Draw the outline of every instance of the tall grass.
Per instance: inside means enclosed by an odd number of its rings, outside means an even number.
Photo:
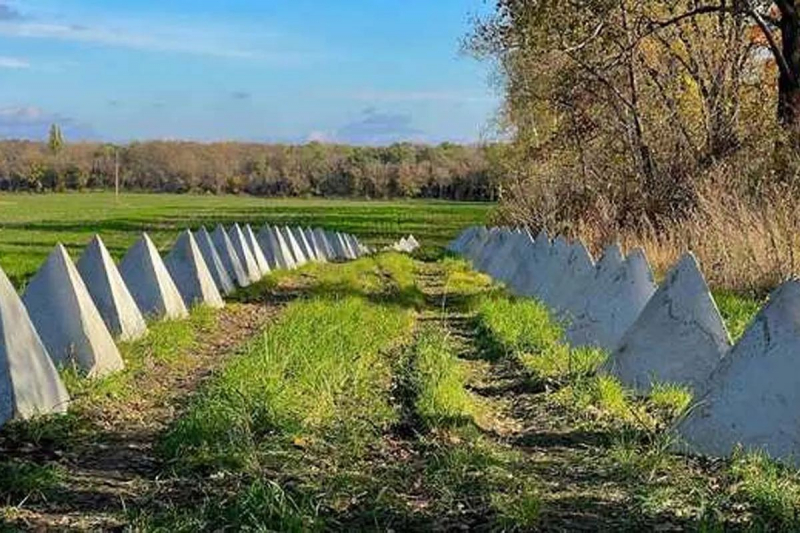
[[[401,341],[409,333],[413,319],[410,312],[402,309],[376,305],[355,297],[337,300],[317,299],[291,304],[279,320],[219,375],[166,437],[163,449],[168,457],[182,465],[231,464],[241,467],[257,458],[260,443],[268,436],[296,443],[305,443],[335,435],[347,437],[355,445],[366,435],[385,427],[396,418],[386,393],[391,385],[391,365],[383,356],[387,349]]]

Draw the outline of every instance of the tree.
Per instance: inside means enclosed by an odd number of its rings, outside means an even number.
[[[62,150],[65,144],[65,140],[62,133],[60,126],[54,123],[50,127],[48,139],[48,147],[53,155],[58,155]]]

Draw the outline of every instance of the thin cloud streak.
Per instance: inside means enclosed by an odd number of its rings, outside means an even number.
[[[31,65],[28,61],[21,59],[17,58],[0,56],[0,68],[9,69],[29,69]]]

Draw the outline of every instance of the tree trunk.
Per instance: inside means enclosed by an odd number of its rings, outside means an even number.
[[[789,70],[788,73],[781,71],[779,78],[779,88],[778,117],[782,125],[787,129],[793,144],[800,147],[800,16],[793,2],[786,2],[787,6],[781,10],[780,31],[781,29],[782,52]]]

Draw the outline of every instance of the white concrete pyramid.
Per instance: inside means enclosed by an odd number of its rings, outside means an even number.
[[[321,246],[323,250],[327,260],[331,261],[336,259],[334,250],[325,231],[321,228],[315,228],[313,231],[316,237],[317,243]]]
[[[420,244],[413,234],[410,234],[407,239],[411,244],[415,250],[420,247]]]
[[[676,427],[676,432],[680,440],[679,447],[695,453],[716,456],[728,456],[739,444],[748,450],[764,450],[774,458],[799,467],[800,463],[800,425],[798,407],[800,400],[800,282],[791,279],[773,292],[768,303],[758,314],[741,339],[722,361],[707,382],[704,393],[696,399],[696,404]]]
[[[512,236],[512,241],[513,245],[508,256],[507,261],[497,267],[495,278],[509,284],[516,274],[521,265],[527,260],[527,253],[533,246],[534,242],[529,233],[526,231]]]
[[[225,269],[230,277],[238,286],[243,287],[249,286],[252,283],[227,233],[222,225],[218,225],[211,236],[214,245]]]
[[[86,288],[85,284],[64,247],[59,243],[25,289],[23,300],[31,319],[51,357],[57,365],[75,364],[90,377],[100,377],[125,368],[123,361],[111,335]]]
[[[448,246],[448,250],[455,253],[463,253],[465,247],[471,238],[472,239],[478,230],[478,226],[473,226],[466,229],[457,236]]]
[[[605,366],[605,370],[619,378],[624,385],[643,393],[649,392],[653,383],[674,383],[687,386],[695,392],[701,391],[711,373],[730,348],[730,337],[694,256],[689,253],[672,269],[631,327],[623,336],[618,347]]]
[[[516,294],[532,297],[538,297],[541,286],[548,282],[546,278],[548,271],[551,250],[552,244],[546,230],[542,229],[536,238],[530,251],[528,260],[525,262],[524,267],[520,269],[515,277],[510,283]]]
[[[482,249],[488,241],[491,235],[489,230],[485,227],[481,226],[466,246],[463,254],[466,259],[473,261],[477,255]]]
[[[203,304],[213,308],[224,308],[224,302],[203,257],[202,253],[189,229],[181,233],[169,254],[166,257],[164,261],[167,268],[180,293],[187,308]]]
[[[361,257],[361,247],[358,240],[356,236],[351,234],[346,234],[346,237],[350,246],[354,259]],[[415,247],[411,250],[415,249]]]
[[[297,227],[291,227],[290,230],[295,239],[299,246],[301,251],[308,261],[316,261],[316,256],[310,246],[301,228]]]
[[[560,295],[555,292],[564,277],[567,273],[568,263],[571,252],[570,246],[565,237],[560,235],[553,241],[550,251],[543,263],[542,270],[542,282],[536,288],[536,297],[545,303],[551,308],[556,309]]]
[[[256,236],[249,224],[246,224],[243,230],[245,240],[259,268],[263,275],[267,274],[272,270],[262,248],[258,241]]]
[[[140,310],[145,317],[176,319],[184,318],[189,315],[181,295],[155,246],[147,234],[143,234],[141,238],[130,248],[120,264],[120,272]]]
[[[195,234],[195,239],[218,290],[223,295],[231,295],[236,289],[234,282],[231,278],[211,238],[205,227],[201,227]]]
[[[69,402],[69,396],[44,345],[29,316],[28,312],[4,272],[0,268],[0,426],[11,419],[27,419],[40,415],[65,412]]]
[[[277,228],[264,225],[259,232],[257,238],[262,247],[269,262],[271,267],[275,269],[292,269],[296,268],[295,262],[290,250],[282,234]]]
[[[279,230],[287,244],[294,260],[296,266],[299,267],[307,263],[308,259],[303,253],[297,241],[288,226],[282,226]]]
[[[318,241],[316,233],[310,228],[306,228],[304,231],[307,240],[309,244],[313,249],[315,255],[318,261],[323,262],[327,262],[328,258],[325,250],[323,245]]]
[[[587,291],[595,273],[595,266],[594,261],[583,242],[579,241],[570,245],[567,255],[567,259],[562,276],[556,280],[550,292],[551,299],[550,304],[556,312],[572,311],[576,295],[579,297]]]
[[[147,333],[147,327],[144,318],[100,236],[95,236],[90,242],[77,264],[77,268],[96,307],[110,332],[124,341],[131,341],[140,338]]]
[[[355,259],[354,255],[346,238],[344,233],[340,232],[337,232],[336,235],[343,253],[343,259],[348,260]]]
[[[501,232],[498,236],[494,247],[491,253],[485,260],[485,272],[495,279],[501,280],[499,276],[507,263],[518,241],[518,234],[510,232]],[[408,246],[413,250],[413,243],[407,239]]]
[[[239,224],[235,223],[229,230],[228,235],[238,258],[250,283],[254,283],[260,280],[263,276],[249,247]]]
[[[622,266],[605,284],[594,287],[585,316],[576,317],[579,328],[568,330],[568,339],[576,345],[592,345],[611,351],[616,348],[623,335],[634,322],[656,289],[651,270],[643,251],[637,248],[629,254]]]

